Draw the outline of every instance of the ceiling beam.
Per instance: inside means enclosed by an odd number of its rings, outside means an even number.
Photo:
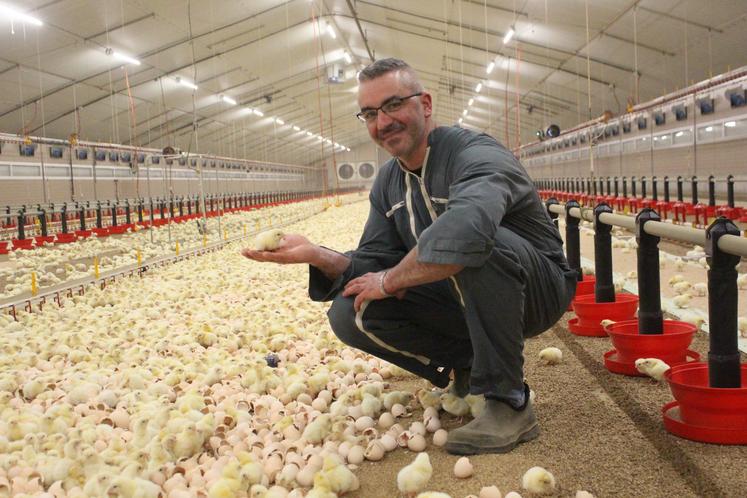
[[[369,46],[368,41],[364,33],[362,28],[356,11],[350,0],[346,0],[349,9],[354,19],[360,35],[369,56],[370,61],[374,63],[375,59],[374,54]]]

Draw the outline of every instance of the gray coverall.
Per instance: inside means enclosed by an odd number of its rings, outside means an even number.
[[[437,127],[428,136],[428,150],[420,175],[408,171],[393,158],[380,169],[370,193],[370,213],[358,248],[346,254],[353,260],[344,273],[332,282],[317,269],[310,266],[309,295],[314,301],[334,300],[328,314],[332,329],[344,343],[386,360],[427,379],[440,388],[448,385],[450,369],[471,367],[470,392],[500,399],[523,389],[523,341],[548,329],[562,316],[574,294],[576,273],[568,267],[562,248],[562,241],[525,170],[511,153],[490,136],[455,127]],[[364,274],[394,267],[414,246],[418,247],[418,262],[463,265],[464,269],[450,279],[407,289],[404,299],[389,298],[365,303],[358,314],[353,307],[354,298],[340,295],[347,281]]]

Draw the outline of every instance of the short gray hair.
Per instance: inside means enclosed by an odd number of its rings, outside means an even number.
[[[361,70],[358,76],[358,82],[369,81],[394,71],[399,71],[405,75],[408,84],[414,91],[423,91],[423,87],[419,80],[418,75],[412,67],[404,61],[396,58],[385,58],[376,61]]]

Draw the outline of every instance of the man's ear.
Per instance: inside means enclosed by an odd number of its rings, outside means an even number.
[[[430,94],[425,91],[421,97],[421,102],[423,106],[424,112],[424,116],[427,118],[431,117],[433,112],[432,103],[432,98]]]

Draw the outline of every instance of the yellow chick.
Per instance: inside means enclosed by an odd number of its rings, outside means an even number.
[[[421,389],[417,391],[417,397],[423,409],[430,407],[434,407],[437,411],[441,409],[441,392],[437,391],[432,391],[425,389]]]
[[[635,361],[635,366],[638,371],[648,376],[657,381],[661,381],[663,378],[666,372],[670,367],[667,363],[657,358],[640,358]]]
[[[535,466],[526,471],[522,478],[522,487],[530,492],[540,494],[551,494],[554,490],[556,485],[554,476],[547,470],[541,467]]]
[[[540,351],[539,356],[540,360],[547,365],[554,365],[562,363],[563,353],[559,348],[555,347],[548,347]]]
[[[397,485],[400,492],[407,497],[411,498],[424,489],[431,477],[433,469],[430,462],[427,452],[421,452],[416,457],[414,461],[400,470],[397,476]]]
[[[446,412],[458,417],[462,417],[470,412],[469,404],[463,399],[451,393],[448,392],[441,394],[440,398],[442,407]]]
[[[334,493],[341,494],[358,489],[360,485],[357,476],[338,460],[335,457],[327,455],[324,459],[322,470],[315,475],[314,480],[315,487],[327,488]]]
[[[253,249],[259,251],[274,251],[280,247],[282,240],[285,235],[283,231],[278,229],[273,229],[258,234],[253,241]]]

